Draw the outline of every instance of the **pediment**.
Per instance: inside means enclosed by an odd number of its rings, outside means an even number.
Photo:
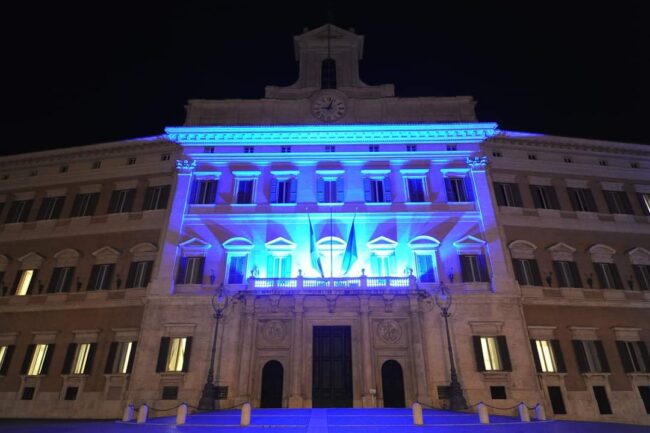
[[[413,250],[424,249],[436,249],[440,246],[440,241],[430,236],[422,235],[423,236],[418,236],[414,238],[408,243],[409,247]]]
[[[471,247],[482,247],[487,243],[483,240],[473,236],[468,235],[454,242],[453,245],[458,249],[466,248]]]
[[[371,250],[393,250],[397,247],[398,243],[391,239],[384,236],[380,236],[370,241],[365,245]]]
[[[137,244],[130,249],[129,252],[135,255],[139,254],[148,253],[154,253],[158,251],[157,246],[151,243],[145,242]]]
[[[249,240],[243,237],[234,237],[229,239],[222,244],[223,248],[230,251],[251,251],[254,247],[253,243]]]
[[[22,263],[23,269],[32,269],[39,268],[45,259],[44,257],[34,252],[30,252],[25,255],[17,259]]]
[[[293,250],[297,247],[295,243],[283,237],[278,237],[266,243],[265,246],[267,250]]]
[[[59,251],[55,253],[53,257],[58,260],[74,259],[78,259],[81,255],[81,253],[80,252],[76,250],[71,248],[67,248]]]
[[[330,248],[335,251],[341,251],[346,248],[347,244],[344,240],[336,236],[332,237],[328,236],[320,239],[316,243],[318,250],[323,251],[328,251]]]
[[[596,244],[594,245],[588,249],[589,253],[593,255],[598,254],[614,255],[617,251],[607,245],[603,244]]]
[[[198,238],[194,237],[179,244],[179,247],[184,250],[206,250],[211,249],[212,245]]]
[[[356,42],[360,40],[363,41],[363,37],[352,32],[344,29],[333,24],[325,24],[294,37],[296,44],[306,44],[311,45],[310,41],[313,45],[314,42],[319,43],[327,42],[328,38],[330,38],[333,44],[339,41],[345,41]]]
[[[650,251],[642,247],[636,247],[627,252],[627,254],[631,257],[645,257],[650,258]]]
[[[577,250],[576,249],[567,244],[562,242],[558,242],[558,243],[552,245],[546,248],[549,252],[564,253],[573,253]]]
[[[95,258],[96,264],[102,264],[115,263],[121,254],[121,252],[109,246],[105,246],[93,252],[92,254]]]
[[[512,258],[517,259],[534,259],[534,253],[537,248],[535,244],[525,240],[515,240],[508,245]]]

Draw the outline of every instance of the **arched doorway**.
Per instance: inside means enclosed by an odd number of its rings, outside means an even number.
[[[283,367],[281,363],[275,360],[270,360],[264,366],[262,372],[262,380],[260,406],[262,408],[282,408],[283,386]]]
[[[402,368],[398,362],[394,360],[387,360],[382,366],[382,393],[383,395],[384,407],[405,408],[405,400],[403,374]]]

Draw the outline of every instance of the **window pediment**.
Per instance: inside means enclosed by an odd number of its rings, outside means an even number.
[[[423,236],[418,236],[412,239],[408,244],[411,249],[415,251],[428,250],[435,250],[440,246],[440,241],[430,236],[422,235]]]
[[[342,251],[346,249],[347,243],[342,239],[338,237],[327,236],[322,238],[316,242],[317,249],[322,252],[330,251],[330,247],[334,251]]]
[[[80,252],[74,249],[69,248],[67,249],[63,249],[58,252],[53,256],[56,260],[56,267],[75,267],[78,261],[81,256]]]
[[[370,241],[366,244],[369,249],[374,252],[384,250],[388,250],[393,251],[397,247],[398,243],[395,241],[384,236],[380,236]]]
[[[630,262],[634,265],[650,265],[650,251],[644,248],[640,247],[636,247],[627,253],[630,258]]]
[[[452,243],[458,252],[467,253],[482,253],[483,248],[486,243],[485,241],[476,237],[468,235]]]
[[[555,244],[548,247],[547,250],[551,256],[552,260],[557,261],[573,261],[576,249],[565,243],[560,242]]]
[[[534,253],[537,248],[537,246],[532,243],[528,241],[522,240],[515,240],[508,245],[512,258],[517,259],[534,259]]]
[[[603,244],[596,244],[590,247],[588,251],[590,254],[593,262],[602,263],[613,263],[613,255],[617,252],[612,248]]]
[[[17,259],[22,263],[22,269],[39,269],[45,259],[44,257],[34,252],[29,252],[29,253]]]
[[[143,242],[135,245],[129,251],[136,260],[141,261],[150,260],[154,260],[158,250],[156,245],[147,242]]]
[[[121,252],[109,246],[105,246],[93,252],[92,254],[95,258],[96,264],[105,264],[116,263],[118,259],[121,254]]]
[[[251,251],[254,247],[253,243],[249,240],[243,237],[234,237],[229,239],[222,244],[223,248],[229,251]]]
[[[265,244],[266,249],[270,251],[291,251],[296,248],[296,244],[288,239],[282,237],[278,237],[270,241]]]

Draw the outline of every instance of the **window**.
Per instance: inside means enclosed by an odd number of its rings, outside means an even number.
[[[416,267],[418,277],[420,282],[425,283],[431,283],[436,281],[435,274],[435,257],[431,254],[416,254]]]
[[[292,151],[292,147],[290,146],[281,146],[281,153],[291,153]]]
[[[14,345],[4,345],[0,347],[0,376],[6,376],[9,368],[15,347]]]
[[[235,204],[253,204],[253,196],[255,181],[254,179],[237,179],[236,183],[235,198],[236,196]]]
[[[109,204],[107,213],[111,214],[118,213],[124,213],[131,212],[134,198],[136,191],[135,189],[127,189],[123,190],[116,190],[112,192]]]
[[[205,146],[203,150],[204,153],[208,153],[211,154],[215,152],[215,147],[213,146]]]
[[[329,152],[331,153],[335,152],[335,146],[333,145],[326,145],[325,148],[325,152]]]
[[[162,337],[161,340],[156,372],[187,372],[189,365],[192,341],[192,337]]]
[[[37,215],[37,220],[48,220],[55,219],[59,218],[63,206],[65,201],[65,196],[58,197],[48,197],[43,199],[42,203]]]
[[[153,265],[153,261],[138,261],[131,263],[129,269],[125,288],[140,288],[147,287],[150,280],[151,273]]]
[[[409,145],[406,145],[406,151],[409,152],[413,152],[417,151],[417,145],[413,144]]]
[[[587,212],[598,212],[591,190],[587,188],[566,188],[574,211]]]
[[[202,284],[203,280],[204,265],[205,257],[182,257],[180,263],[179,271],[177,277],[176,284]]]
[[[533,259],[513,259],[512,262],[516,278],[520,285],[537,286],[542,286],[541,278],[537,262]]]
[[[70,343],[68,346],[62,369],[62,374],[71,374],[75,375],[90,374],[91,372],[93,362],[97,344],[95,343]]]
[[[136,158],[132,157],[127,159],[127,165],[134,165],[136,162]]]
[[[558,283],[558,287],[574,287],[579,288],[583,287],[576,263],[572,261],[553,261],[553,265]]]
[[[164,153],[166,154],[161,154],[160,156],[160,160],[162,161],[166,161],[170,160],[170,154],[168,153]]]
[[[636,169],[640,168],[640,167],[639,163],[635,162],[631,162],[630,165],[630,167]]]
[[[650,193],[637,193],[637,194],[639,201],[640,206],[644,215],[650,215]]]
[[[492,153],[493,157],[502,157],[502,153],[499,151],[493,151]]]
[[[99,193],[82,193],[76,195],[71,212],[70,217],[81,217],[90,216],[94,215],[97,202],[99,198]]]
[[[611,407],[607,394],[605,386],[593,386],[594,396],[596,400],[600,414],[613,414]]]
[[[113,274],[115,265],[111,263],[112,264],[97,264],[92,267],[91,274],[88,283],[87,290],[106,290],[110,289]]]
[[[69,168],[69,166],[68,165],[64,165],[59,167],[59,173],[64,173],[68,172]]]
[[[516,183],[498,183],[494,182],[494,189],[497,202],[498,206],[515,207],[522,207],[522,202],[519,187]]]
[[[38,273],[38,269],[26,269],[17,271],[16,278],[12,290],[12,294],[18,296],[24,296],[32,293],[36,287],[37,284],[36,277]]]
[[[294,177],[293,179],[285,179],[281,180],[277,179],[272,179],[271,183],[270,198],[271,203],[296,203],[297,181]]]
[[[453,177],[445,177],[445,183],[448,202],[470,202],[474,200],[473,189],[470,176],[463,177],[465,178]]]
[[[133,363],[134,361],[137,342],[133,341],[126,341],[124,342],[112,342],[110,346],[104,373],[107,374],[128,374],[132,372]]]
[[[247,256],[243,255],[229,255],[227,270],[228,268],[227,281],[228,284],[243,284],[246,274]]]
[[[323,177],[318,179],[317,186],[317,199],[318,203],[342,203],[344,198],[343,179],[342,177]]]
[[[29,172],[29,176],[32,177],[37,176],[38,172],[37,170],[32,170]]]
[[[334,59],[330,58],[327,58],[322,61],[321,68],[321,89],[336,89],[337,85],[336,68],[336,64]]]
[[[75,268],[73,267],[58,267],[54,269],[48,286],[47,293],[54,293],[69,292],[71,287],[73,277]]]
[[[216,203],[216,195],[218,183],[217,179],[196,179],[193,183],[190,199],[190,204],[212,204]]]
[[[164,386],[162,390],[162,397],[161,395],[162,400],[177,400],[178,398],[178,386]]]
[[[468,255],[460,255],[462,276],[463,282],[490,282],[486,262],[484,255]]]
[[[292,262],[292,255],[279,256],[275,256],[271,255],[267,259],[267,276],[270,278],[291,278]]]
[[[99,169],[101,166],[101,161],[94,161],[92,164],[91,168],[94,169]]]
[[[425,177],[408,177],[404,180],[406,180],[407,197],[407,201],[412,203],[419,202],[425,202],[427,196],[426,192]]]
[[[490,386],[490,391],[492,400],[493,399],[507,399],[506,390],[507,389],[503,386]]]
[[[372,276],[379,277],[386,277],[395,275],[396,272],[395,257],[394,253],[386,254],[382,252],[382,254],[374,253],[371,256],[371,270]]]
[[[650,356],[645,342],[641,341],[617,341],[616,343],[620,357],[622,362],[623,368],[626,373],[650,373]]]
[[[638,389],[645,408],[647,414],[650,414],[650,386],[638,386]]]
[[[170,185],[162,185],[160,186],[152,186],[147,188],[144,201],[143,210],[149,210],[166,209],[170,193]]]
[[[580,373],[591,372],[595,372],[597,373],[610,371],[609,366],[601,340],[572,340]]]
[[[243,151],[244,149],[244,153],[254,153],[254,147],[252,146],[244,146]]]
[[[535,154],[528,154],[528,159],[531,160],[537,160],[537,155]]]
[[[455,151],[457,150],[457,146],[455,145],[447,145],[446,148],[447,151]]]
[[[555,190],[552,186],[530,185],[530,189],[535,207],[539,209],[560,209],[560,207]]]
[[[364,194],[366,203],[390,203],[392,200],[391,185],[390,180],[387,176],[382,178],[364,178]]]
[[[369,152],[379,152],[379,145],[369,145]]]
[[[570,157],[564,157],[564,162],[567,163],[573,163],[573,159]]]
[[[533,340],[531,342],[534,360],[537,372],[542,373],[546,373],[567,372],[559,342],[558,340]]]
[[[29,214],[33,201],[34,200],[16,200],[12,202],[7,215],[5,222],[6,224],[13,223],[26,222],[28,218]]]
[[[598,162],[600,166],[606,166],[608,165],[608,161],[606,160],[599,160]]]
[[[650,265],[633,265],[633,270],[641,290],[650,290]]]
[[[76,400],[79,389],[78,387],[67,387],[65,391],[64,400],[69,400],[67,401]]]
[[[594,265],[601,289],[623,289],[623,285],[616,265],[613,263],[594,263]]]
[[[47,373],[54,349],[54,344],[30,344],[27,349],[21,370],[21,375],[35,376],[40,375],[46,375]]]
[[[615,214],[633,214],[630,202],[627,195],[624,191],[614,191],[602,190],[610,213]]]
[[[510,371],[512,370],[505,336],[487,337],[473,336],[473,341],[478,371]]]
[[[566,410],[562,394],[561,387],[557,386],[549,386],[547,388],[549,397],[551,404],[552,410],[554,414],[566,414]]]

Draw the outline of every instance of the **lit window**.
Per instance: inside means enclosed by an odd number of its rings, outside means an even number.
[[[111,344],[105,370],[105,374],[126,374],[131,373],[135,354],[137,343],[132,341],[126,342],[113,342]]]
[[[183,371],[185,354],[187,338],[171,338],[170,340],[169,353],[166,365],[166,371],[171,372],[179,372]]]
[[[12,357],[15,346],[11,345],[11,346],[4,345],[0,347],[0,375],[3,376],[7,374],[9,365]]]
[[[372,276],[379,277],[384,277],[393,276],[396,270],[395,261],[395,255],[393,254],[385,255],[387,254],[371,254],[371,266]]]
[[[244,283],[246,273],[247,257],[246,255],[235,255],[229,254],[228,259],[228,266],[227,283],[232,284],[240,284]]]
[[[485,368],[486,371],[495,371],[502,370],[501,362],[499,356],[499,352],[497,343],[497,339],[494,337],[480,337],[482,355]]]
[[[268,256],[267,265],[267,276],[270,278],[291,278],[292,262],[292,256],[288,255],[284,256],[274,256],[270,255],[272,256]]]
[[[177,278],[177,284],[202,284],[205,258],[203,257],[182,257],[181,259],[179,271]]]
[[[537,359],[539,360],[540,366],[542,372],[557,372],[558,369],[550,342],[549,340],[536,340],[535,345],[537,352]]]
[[[386,177],[382,178],[364,178],[364,194],[366,203],[389,203],[392,201],[392,197],[390,179]]]
[[[77,344],[75,355],[74,353],[72,368],[70,374],[87,374],[87,367],[89,358],[89,354],[91,349],[91,344],[89,343]]]
[[[15,295],[18,296],[24,296],[28,294],[30,286],[32,282],[35,270],[30,269],[26,270],[23,270],[18,281],[18,284],[16,288]]]
[[[112,192],[108,208],[108,214],[118,213],[122,213],[131,212],[136,189],[127,189],[123,190],[116,190]]]
[[[164,209],[166,208],[170,192],[170,185],[163,185],[159,186],[152,186],[147,188],[144,201],[143,210],[149,210]]]
[[[149,282],[152,268],[153,264],[153,261],[139,261],[137,262],[132,262],[130,266],[126,284],[125,288],[139,288],[146,287]]]
[[[427,197],[425,181],[425,177],[409,177],[405,179],[406,183],[407,201],[412,203],[421,202],[425,202]]]
[[[30,360],[28,369],[26,373],[27,375],[32,376],[40,375],[43,371],[43,369],[48,349],[48,344],[38,344],[33,347],[33,353]]]
[[[252,204],[253,202],[255,181],[254,179],[237,179],[236,183],[235,194],[235,204]]]

